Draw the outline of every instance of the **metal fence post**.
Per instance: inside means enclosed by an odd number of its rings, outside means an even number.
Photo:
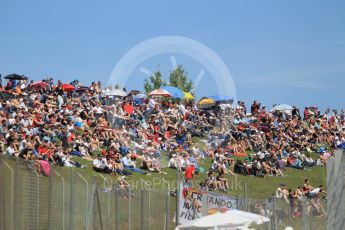
[[[90,211],[93,211],[92,220],[93,225],[93,229],[97,229],[96,224],[96,207],[97,209],[96,204],[97,201],[95,200],[96,194],[96,176],[95,178],[94,183],[92,189],[92,207],[90,207]]]
[[[73,205],[74,207],[74,171],[75,170],[71,169],[70,180],[70,218],[69,229],[73,229],[73,218],[72,218],[74,214]]]
[[[169,190],[166,195],[166,219],[165,224],[166,222],[165,230],[169,230],[170,224],[170,200],[169,191],[171,190]]]
[[[180,199],[179,201],[180,197],[179,198],[180,194],[180,184],[178,181],[177,185],[176,200],[176,216],[175,214],[176,221],[175,219],[176,223],[176,226],[180,225],[179,224],[179,214],[180,212],[179,207]]]
[[[192,219],[195,220],[197,215],[196,214],[196,198],[191,198],[192,204],[191,203],[192,211]]]
[[[40,176],[37,172],[36,175],[36,227],[38,230],[39,222],[39,201],[40,203],[39,199],[40,200],[39,192],[40,188],[39,190],[40,183],[39,178]]]
[[[334,221],[334,229],[344,229],[345,225],[345,219],[344,215],[345,207],[344,209],[345,203],[345,194],[344,196],[345,185],[344,180],[345,182],[345,163],[344,150],[339,150],[336,152],[335,159],[335,170],[337,182],[335,188],[337,192],[337,194],[336,198],[334,202],[335,202],[336,215]]]
[[[128,229],[131,230],[131,200],[132,198],[131,189],[129,186],[128,193]]]
[[[335,160],[333,159],[329,159],[327,163],[327,188],[328,192],[327,203],[327,213],[328,211],[327,220],[327,229],[332,229],[334,228],[335,218],[336,212],[335,214],[336,209],[334,208],[335,194],[336,190],[335,189],[335,182],[336,180],[334,170]]]
[[[4,198],[4,175],[3,168],[3,157],[0,153],[0,229],[4,229],[5,222],[4,211],[4,203],[5,199]]]
[[[103,230],[102,214],[101,211],[100,203],[99,199],[99,195],[97,186],[96,185],[95,196],[96,194],[97,205],[99,216],[101,230]]]
[[[12,213],[13,216],[12,217],[14,221],[13,224],[12,228],[17,229],[19,229],[20,220],[18,220],[19,215],[20,216],[19,212],[23,210],[18,207],[18,206],[21,202],[19,200],[22,194],[19,193],[21,192],[20,185],[20,175],[19,162],[19,158],[16,159],[15,170],[14,184],[15,186],[14,194],[10,194],[13,196],[14,196],[14,209]]]
[[[201,208],[202,208],[201,210],[202,216],[206,216],[208,211],[208,189],[201,191],[203,193],[202,196],[202,202],[201,200],[202,205]]]
[[[151,228],[151,219],[150,221],[151,215],[151,191],[149,186],[148,193],[148,211],[149,215],[148,228],[150,230]]]
[[[271,224],[271,229],[274,230],[276,229],[276,201],[274,196],[272,196],[272,209]]]
[[[51,230],[53,228],[52,223],[52,213],[53,197],[53,180],[54,175],[55,174],[51,173],[49,178],[49,189],[48,212],[48,229]],[[51,172],[53,171],[53,166],[51,166]]]
[[[141,230],[144,230],[144,191],[142,188],[140,191],[141,210],[140,215]]]
[[[115,219],[116,223],[115,221],[116,230],[120,230],[119,225],[119,192],[118,188],[115,188]]]
[[[140,229],[143,230],[144,228],[144,218],[145,220],[144,215],[145,209],[144,205],[145,207],[144,202],[144,196],[145,192],[142,188],[140,191]]]
[[[289,200],[288,207],[288,225],[291,226],[292,214],[290,205],[290,201]]]
[[[89,199],[89,184],[87,180],[79,173],[77,173],[75,174],[79,177],[85,182],[86,186],[86,192],[85,197],[86,195],[85,204],[85,208],[84,213],[85,211],[84,218],[84,229],[88,228],[87,227],[88,219],[87,220],[88,216],[87,210]]]
[[[307,230],[309,229],[308,222],[308,205],[307,198],[304,197],[302,203],[302,223],[303,229]],[[310,214],[311,216],[312,211],[312,209]]]
[[[247,193],[247,183],[245,183],[244,186],[244,198],[243,207],[244,205],[243,210],[246,211],[247,211],[247,205],[248,201],[247,198],[248,200]]]
[[[107,204],[108,202],[107,222],[107,230],[111,229],[110,228],[111,212],[111,195],[112,191],[111,190],[107,190],[108,196],[108,200]]]
[[[268,206],[268,200],[267,199],[263,202],[265,202],[265,210],[264,208],[265,216],[268,217],[269,217]],[[269,224],[267,222],[265,225],[265,229],[268,229],[269,228]]]
[[[11,212],[10,225],[11,229],[13,229],[13,223],[14,219],[12,217],[14,214],[14,199],[13,195],[15,190],[14,179],[14,171],[10,165],[4,160],[4,166],[5,166],[10,170],[11,174],[11,185],[10,183],[11,191],[11,195],[10,200],[11,206],[10,204],[11,210],[10,208]],[[5,200],[5,193],[3,189],[4,194],[3,193],[4,198],[4,202]],[[5,189],[5,185],[4,184],[3,188],[4,190]],[[6,223],[6,218],[4,218],[5,220]],[[5,214],[5,209],[4,212]]]
[[[65,183],[64,179],[59,173],[54,170],[54,173],[61,179],[62,183],[62,200],[61,198],[62,207],[61,205],[62,211],[62,230],[66,229],[65,228],[65,204],[64,206],[65,200]]]

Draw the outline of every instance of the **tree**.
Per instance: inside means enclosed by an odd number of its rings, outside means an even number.
[[[189,92],[191,91],[193,87],[193,83],[192,80],[188,79],[187,73],[182,65],[178,65],[176,69],[170,72],[169,81],[171,86],[177,87],[178,88],[185,92]]]
[[[144,80],[144,87],[146,94],[150,93],[152,91],[161,87],[162,86],[166,85],[166,83],[162,77],[160,70],[158,70],[152,74],[149,78]]]

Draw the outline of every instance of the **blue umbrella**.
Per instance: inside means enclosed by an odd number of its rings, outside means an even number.
[[[233,98],[229,96],[221,95],[215,95],[207,97],[210,98],[214,100],[215,102],[226,101],[233,100]]]
[[[182,91],[179,89],[175,87],[171,86],[163,86],[159,88],[167,91],[171,94],[172,94],[172,97],[175,98],[179,98],[179,99],[184,97],[184,95],[183,91]]]
[[[141,98],[135,98],[134,100],[134,104],[137,105],[142,105],[142,101]]]

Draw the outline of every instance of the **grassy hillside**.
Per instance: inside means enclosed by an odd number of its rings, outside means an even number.
[[[308,178],[313,186],[318,186],[321,184],[326,185],[326,167],[317,166],[313,168],[306,168],[304,171],[291,168],[289,168],[285,171],[286,177],[268,177],[267,179],[251,176],[244,176],[240,175],[232,176],[227,175],[228,181],[229,179],[231,189],[227,194],[243,196],[244,191],[244,186],[247,184],[248,197],[253,198],[268,198],[271,194],[275,193],[276,188],[282,183],[286,184],[288,188],[296,189],[298,185],[303,185],[304,179]],[[134,173],[131,177],[127,178],[134,188],[143,189],[150,187],[156,189],[176,189],[176,170],[167,168],[161,170],[167,173],[167,175],[155,173],[154,172],[147,175],[140,175]],[[98,176],[101,175],[93,171],[91,162],[76,158],[77,161],[88,166],[84,169],[76,169],[79,173],[79,171],[90,176],[94,175]],[[206,172],[194,177],[195,184],[198,184],[206,179]],[[211,164],[211,160],[205,158],[200,165],[207,170],[208,170]],[[110,176],[106,174],[100,174],[104,177],[109,181],[116,182],[117,176]],[[192,140],[202,148],[205,143],[197,137]],[[312,157],[317,160],[318,154],[317,153],[313,153]],[[62,173],[64,171],[59,169]]]

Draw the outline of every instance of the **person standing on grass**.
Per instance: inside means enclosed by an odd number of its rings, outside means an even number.
[[[324,190],[323,185],[321,185],[317,188],[315,188],[309,192],[308,197],[312,199],[311,200],[310,202],[312,206],[316,209],[319,214],[319,217],[323,217],[323,216],[327,215],[327,214],[322,204],[321,205],[321,200],[320,196],[322,192],[323,193],[327,194],[328,193]]]
[[[306,196],[308,196],[309,192],[313,190],[314,189],[311,185],[310,187],[309,180],[307,179],[305,179],[303,187],[303,191]]]
[[[185,179],[186,183],[188,186],[192,186],[192,181],[195,171],[195,166],[190,164],[190,165],[187,166],[185,172]]]

